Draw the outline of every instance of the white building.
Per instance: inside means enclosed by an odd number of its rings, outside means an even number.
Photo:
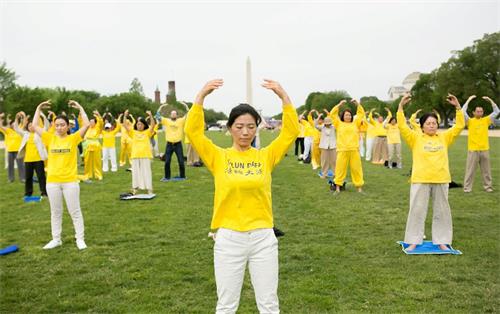
[[[408,93],[418,80],[421,74],[420,72],[413,72],[407,76],[403,81],[401,86],[391,86],[388,92],[389,100],[394,100],[402,96],[403,96],[407,91]]]

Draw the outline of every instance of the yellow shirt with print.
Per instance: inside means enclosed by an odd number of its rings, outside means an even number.
[[[447,183],[451,182],[451,178],[449,169],[448,148],[464,127],[465,122],[462,110],[456,110],[456,124],[451,128],[443,132],[437,133],[432,136],[427,135],[420,131],[413,130],[408,127],[404,115],[403,111],[398,111],[397,116],[398,125],[402,137],[408,144],[412,152],[413,163],[412,170],[411,183]]]
[[[477,118],[470,118],[467,123],[469,135],[468,133],[468,151],[482,151],[489,150],[488,126],[492,124],[491,118],[488,115],[487,117]]]
[[[211,228],[216,229],[221,227],[237,231],[247,231],[262,228],[270,228],[274,227],[273,220],[271,189],[272,171],[283,157],[299,133],[298,117],[294,107],[290,105],[283,105],[283,123],[279,136],[267,147],[260,149],[250,148],[243,152],[238,151],[233,148],[220,148],[204,135],[204,118],[203,107],[195,103],[191,108],[187,116],[185,131],[192,145],[214,177],[215,192],[214,199],[214,207]]]
[[[63,138],[49,132],[43,132],[42,137],[43,142],[47,147],[48,154],[47,169],[47,183],[65,183],[77,181],[77,167],[78,145],[82,140],[79,132],[76,132]]]
[[[163,118],[162,116],[161,123],[163,126],[165,134],[165,138],[167,142],[175,143],[178,142],[182,141],[184,130],[184,126],[186,118],[187,117],[178,118],[174,120],[167,118]]]
[[[22,138],[19,134],[12,129],[10,128],[0,128],[0,133],[4,134],[5,142],[5,146],[7,150],[7,152],[18,152],[21,144]]]

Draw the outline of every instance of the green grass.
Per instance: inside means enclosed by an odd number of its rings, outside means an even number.
[[[357,194],[352,186],[348,186],[348,191],[335,198],[329,192],[326,182],[318,178],[308,165],[300,165],[291,154],[282,161],[273,174],[273,203],[276,226],[285,231],[287,236],[280,238],[280,276],[279,295],[282,313],[378,312],[382,313],[427,312],[498,312],[500,307],[499,283],[500,197],[498,192],[488,194],[482,191],[480,178],[477,174],[473,193],[466,195],[459,189],[449,190],[454,226],[454,247],[464,252],[462,256],[405,256],[395,242],[403,239],[408,208],[409,187],[407,174],[411,164],[409,152],[405,146],[402,170],[391,170],[363,162],[366,195]],[[18,243],[20,252],[0,257],[0,311],[4,313],[68,313],[83,312],[106,313],[214,313],[216,293],[213,271],[213,242],[207,238],[211,219],[213,195],[213,179],[206,168],[187,168],[188,181],[173,183],[159,183],[163,173],[163,162],[155,161],[153,165],[153,184],[158,197],[151,201],[120,201],[117,196],[130,188],[131,176],[121,168],[118,173],[106,174],[103,182],[81,185],[81,203],[85,221],[87,250],[79,252],[74,243],[74,231],[68,213],[64,214],[62,247],[49,251],[42,250],[42,246],[50,240],[50,211],[47,199],[40,204],[22,203],[23,185],[18,182],[9,185],[0,159],[0,247]],[[466,153],[466,138],[461,136],[450,150],[450,167],[454,181],[463,182]],[[253,291],[247,274],[242,293],[239,313],[257,313]],[[493,176],[496,191],[500,191],[500,138],[490,139]],[[220,133],[210,133],[215,142],[223,146],[229,145],[231,139]],[[268,143],[275,134],[263,133],[263,142]],[[172,166],[174,176],[178,173],[175,160]],[[430,224],[426,231],[430,237]]]

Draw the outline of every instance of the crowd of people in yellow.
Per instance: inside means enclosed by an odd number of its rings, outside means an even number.
[[[32,120],[23,112],[18,112],[13,120],[0,113],[0,132],[4,135],[7,159],[8,181],[14,181],[16,162],[20,180],[25,181],[25,197],[33,194],[33,176],[36,171],[41,194],[48,197],[50,203],[52,238],[43,249],[52,249],[61,245],[62,217],[64,199],[73,222],[77,247],[81,250],[87,247],[84,237],[84,221],[80,203],[80,181],[103,180],[104,173],[117,171],[116,137],[120,134],[120,146],[119,166],[131,165],[133,195],[143,190],[150,195],[154,194],[150,161],[156,156],[157,134],[161,125],[165,134],[165,172],[161,182],[186,180],[183,149],[183,140],[188,141],[188,166],[201,160],[213,176],[215,188],[211,229],[215,229],[214,264],[218,298],[217,313],[235,312],[238,306],[245,270],[248,263],[259,311],[263,313],[278,313],[278,244],[274,231],[271,191],[272,171],[284,157],[292,144],[296,143],[296,154],[302,162],[311,163],[312,169],[319,169],[320,178],[332,177],[334,195],[340,194],[349,168],[352,183],[358,192],[363,193],[364,184],[362,159],[391,168],[402,168],[401,137],[412,151],[410,202],[404,242],[409,244],[408,252],[423,243],[425,217],[432,197],[434,215],[432,231],[432,242],[447,251],[452,241],[452,220],[448,197],[450,178],[448,148],[464,128],[468,127],[468,150],[464,189],[465,194],[471,192],[475,169],[480,166],[485,192],[493,192],[489,154],[488,129],[500,112],[498,106],[488,97],[482,98],[492,104],[493,112],[485,117],[483,106],[476,106],[469,118],[467,105],[477,96],[471,96],[462,107],[457,98],[449,93],[446,101],[455,108],[455,123],[451,128],[438,132],[440,118],[437,112],[424,113],[417,119],[417,111],[407,121],[403,109],[411,100],[410,94],[403,96],[395,117],[388,108],[386,118],[372,110],[366,114],[362,104],[354,99],[355,113],[346,107],[347,101],[343,100],[328,111],[320,113],[315,110],[298,115],[288,95],[278,82],[265,79],[262,86],[276,94],[282,102],[282,123],[279,135],[266,147],[260,148],[253,145],[262,121],[257,111],[246,103],[232,108],[227,124],[228,133],[232,136],[232,146],[228,148],[217,147],[205,134],[203,104],[206,96],[223,86],[223,80],[216,79],[206,83],[198,94],[187,115],[182,117],[175,111],[171,111],[169,118],[162,117],[159,109],[155,116],[148,110],[143,117],[135,118],[126,110],[115,119],[107,112],[102,117],[98,111],[93,111],[90,120],[82,106],[73,100],[69,100],[68,105],[79,112],[72,120],[65,114],[43,114],[51,106],[50,100],[38,104]],[[175,152],[179,166],[179,176],[171,177],[170,159]],[[78,164],[83,155],[84,172],[78,176]]]

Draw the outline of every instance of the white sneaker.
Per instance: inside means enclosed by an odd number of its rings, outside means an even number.
[[[87,248],[87,246],[84,240],[76,240],[76,244],[79,250],[83,250]]]
[[[46,244],[46,245],[42,248],[46,250],[55,248],[62,245],[62,241],[60,240],[51,240],[50,242]]]

